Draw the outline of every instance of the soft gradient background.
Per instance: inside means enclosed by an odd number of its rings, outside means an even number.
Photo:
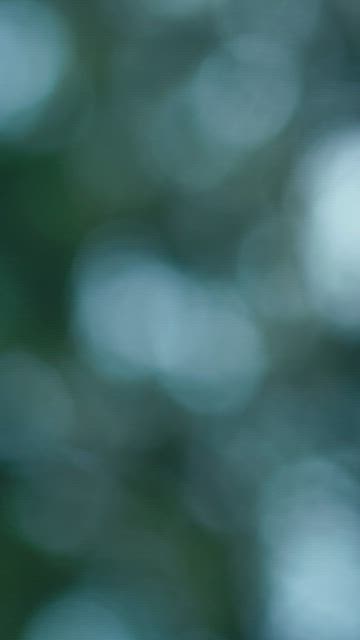
[[[1,503],[0,544],[0,638],[6,640],[359,640],[360,628],[360,3],[354,0],[0,0],[0,446]]]

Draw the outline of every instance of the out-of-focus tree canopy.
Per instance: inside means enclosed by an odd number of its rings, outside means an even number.
[[[2,501],[0,533],[0,640],[356,640],[360,634],[360,466],[359,461],[360,393],[360,4],[353,0],[23,0],[0,0],[0,464]]]

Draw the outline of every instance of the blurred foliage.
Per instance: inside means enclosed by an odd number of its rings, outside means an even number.
[[[1,640],[82,640],[92,623],[92,640],[177,638],[353,640],[359,634],[360,620],[345,603],[360,584],[360,563],[355,539],[359,529],[359,447],[360,225],[359,58],[360,8],[354,0],[271,1],[265,0],[108,0],[74,1],[0,0],[0,293],[0,455],[2,488],[0,606]],[[100,624],[100,610],[109,611],[109,630]],[[326,527],[333,532],[327,556]]]

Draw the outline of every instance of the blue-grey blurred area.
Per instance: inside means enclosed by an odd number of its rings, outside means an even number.
[[[360,0],[0,0],[0,640],[359,640],[360,631]]]

